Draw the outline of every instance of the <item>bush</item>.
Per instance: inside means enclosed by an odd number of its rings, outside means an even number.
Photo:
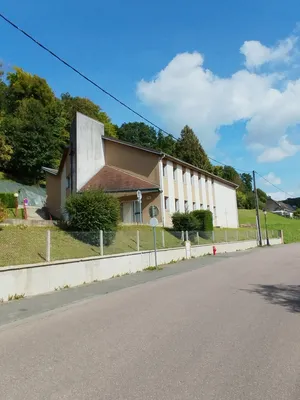
[[[5,206],[0,202],[0,223],[4,221],[7,217],[7,210]]]
[[[181,213],[177,212],[172,215],[173,230],[178,231],[193,231],[197,230],[197,220],[192,214],[187,212],[185,213]]]
[[[197,220],[197,229],[198,231],[209,232],[213,231],[213,217],[211,211],[207,210],[196,210],[192,212],[191,211],[192,216]]]
[[[88,242],[90,243],[94,242],[99,243],[99,231],[110,232],[110,234],[104,234],[105,242],[106,245],[110,244],[114,238],[120,217],[120,204],[117,198],[111,195],[105,193],[101,190],[92,190],[72,195],[67,199],[65,207],[68,217],[68,226],[72,231],[89,233],[86,237]],[[85,238],[85,235],[79,235]]]
[[[14,208],[15,206],[15,200],[14,193],[0,193],[0,201],[2,204],[3,205],[8,208]]]

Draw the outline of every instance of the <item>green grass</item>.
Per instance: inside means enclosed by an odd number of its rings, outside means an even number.
[[[291,243],[300,241],[300,219],[293,219],[270,213],[267,213],[267,224],[269,229],[274,231],[279,230],[283,230],[284,234],[284,243]],[[250,224],[255,226],[256,222],[256,217],[255,210],[239,210],[239,224]],[[263,235],[265,232],[265,221],[263,212],[261,210],[260,217],[261,227],[263,231]]]
[[[27,264],[44,262],[46,258],[47,227],[11,226],[0,228],[0,266]],[[51,229],[51,261],[58,260],[80,258],[97,256],[101,253],[99,245],[94,246],[77,239],[78,236],[55,227]],[[137,250],[137,236],[136,232],[139,228],[140,250],[148,250],[153,249],[153,237],[152,228],[145,226],[127,226],[121,228],[110,246],[104,246],[104,255],[128,252],[132,252]],[[167,248],[182,246],[182,242],[179,234],[175,236],[168,231],[164,231],[165,245]],[[157,228],[157,248],[162,248],[162,228]]]
[[[7,219],[24,219],[23,209],[18,209],[18,212],[16,217],[16,212],[14,208],[8,208],[7,211]]]

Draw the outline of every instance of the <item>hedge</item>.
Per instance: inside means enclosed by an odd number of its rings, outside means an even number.
[[[14,193],[8,193],[4,192],[6,193],[0,193],[0,201],[5,207],[10,208],[14,208],[15,206],[15,200]]]
[[[193,232],[191,231],[204,232],[213,232],[213,222],[212,213],[208,210],[195,210],[195,211],[183,213],[174,213],[172,217],[173,229],[177,231],[188,231]]]

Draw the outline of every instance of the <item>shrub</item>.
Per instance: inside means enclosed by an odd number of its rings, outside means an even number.
[[[72,195],[67,199],[65,208],[68,215],[68,226],[72,231],[89,233],[86,235],[81,235],[79,236],[85,238],[89,243],[94,242],[99,243],[99,231],[109,232],[109,234],[104,234],[104,244],[110,244],[115,236],[120,216],[120,204],[117,198],[100,190],[92,190]]]
[[[181,213],[177,212],[172,215],[172,217],[173,229],[177,231],[193,231],[197,230],[198,222],[194,215],[191,213],[185,212],[187,213]]]
[[[192,212],[191,213],[197,221],[197,230],[205,232],[209,232],[213,231],[213,219],[211,211],[207,210],[196,210]]]
[[[0,202],[0,223],[4,221],[7,217],[7,211],[5,206]]]
[[[0,201],[5,207],[10,208],[14,208],[15,206],[15,200],[14,193],[0,193]]]

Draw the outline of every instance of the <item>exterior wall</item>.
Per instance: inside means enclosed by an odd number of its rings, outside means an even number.
[[[106,165],[109,165],[117,167],[141,177],[146,178],[150,181],[160,186],[160,182],[159,163],[160,158],[158,155],[118,143],[107,140],[106,139],[104,148],[105,158]]]
[[[163,226],[165,225],[165,218],[164,199],[164,186],[163,167],[163,163],[161,158],[159,161],[159,168],[160,186],[161,192],[159,196],[160,200],[160,208],[159,206],[160,214]]]
[[[61,181],[60,176],[55,176],[48,173],[46,173],[46,177],[47,197],[47,207],[50,214],[57,218],[61,218]]]
[[[26,297],[53,291],[58,287],[63,287],[64,285],[75,286],[85,283],[90,283],[96,280],[100,281],[111,278],[116,275],[128,273],[135,273],[155,264],[154,251],[144,251],[131,253],[99,257],[94,257],[76,260],[67,260],[50,263],[30,265],[3,267],[0,270],[0,296],[4,301],[8,300],[9,295],[16,294],[24,294]],[[157,251],[157,257],[158,265],[167,264],[172,261],[182,260],[183,258],[198,257],[212,252],[212,245],[206,245],[204,246],[189,246],[172,249],[161,250]],[[256,241],[247,241],[243,242],[239,242],[217,245],[217,249],[218,253],[249,249],[257,246]],[[271,245],[282,244],[282,239],[270,239]]]
[[[149,224],[150,220],[149,211],[149,207],[153,205],[159,208],[159,214],[157,217],[159,223],[162,224],[163,220],[163,214],[161,211],[161,198],[160,193],[143,193],[142,202],[142,212],[143,224]],[[132,202],[136,200],[137,200],[136,194],[131,196],[127,196],[119,197],[119,199],[120,203],[125,202]]]
[[[104,125],[103,124],[88,117],[80,113],[76,113],[76,122],[75,126],[71,131],[71,146],[75,151],[75,163],[74,167],[75,171],[75,190],[78,191],[105,165],[104,151],[103,146]]]
[[[163,197],[169,197],[169,209],[165,211],[164,225],[168,227],[172,227],[172,215],[175,211],[175,199],[179,199],[179,212],[186,212],[185,204],[187,204],[189,212],[193,210],[195,204],[195,209],[209,209],[213,214],[214,226],[231,227],[238,227],[238,217],[236,199],[236,192],[234,188],[208,176],[202,175],[197,171],[186,168],[179,164],[176,164],[167,159],[164,163],[166,166],[166,176],[162,178],[163,186]],[[176,179],[174,179],[173,172],[173,167],[176,167]],[[182,179],[185,172],[185,183]]]
[[[234,188],[225,185],[218,181],[214,182],[216,201],[216,206],[217,220],[218,226],[222,227],[231,228],[236,228],[239,226],[238,215],[237,203],[236,196],[236,191]]]

